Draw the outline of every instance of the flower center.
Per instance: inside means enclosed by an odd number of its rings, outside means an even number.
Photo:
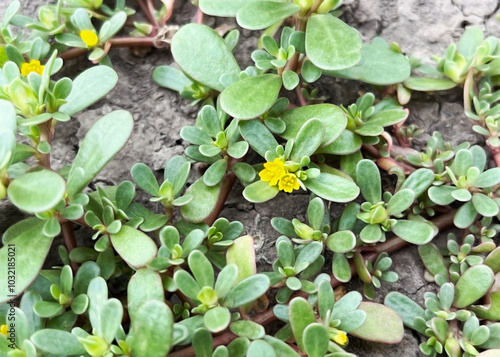
[[[24,76],[28,76],[30,73],[34,72],[40,74],[38,75],[43,75],[44,66],[40,64],[40,60],[32,60],[28,63],[24,62],[21,66],[21,72]]]

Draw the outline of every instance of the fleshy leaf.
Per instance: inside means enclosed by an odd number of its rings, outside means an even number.
[[[286,125],[286,129],[280,136],[288,140],[296,137],[301,128],[309,119],[314,118],[321,120],[325,126],[325,134],[321,145],[324,146],[328,145],[335,141],[341,135],[347,124],[347,119],[343,111],[337,106],[330,104],[318,104],[316,105],[309,105],[284,111],[281,118]]]
[[[34,281],[41,269],[51,246],[53,238],[46,237],[42,232],[44,221],[34,218],[29,218],[9,228],[5,233],[3,239],[4,245],[0,250],[0,259],[4,262],[8,262],[8,255],[13,249],[16,254],[16,273],[15,288],[10,289],[4,288],[0,295],[0,302],[5,302],[13,297],[20,294]],[[0,278],[7,283],[7,268],[0,270]]]
[[[404,336],[403,322],[397,313],[390,308],[380,304],[371,302],[362,302],[358,309],[366,312],[366,319],[364,324],[360,327],[349,333],[365,340],[391,344],[400,343]]]
[[[255,2],[250,2],[241,8],[237,13],[236,20],[241,27],[252,30],[259,30],[264,29],[296,13],[300,10],[300,6],[291,3],[270,1],[259,1]]]
[[[9,185],[7,192],[10,200],[15,206],[24,211],[31,213],[39,213],[47,211],[53,208],[62,200],[65,193],[66,184],[63,178],[55,172],[48,170],[41,170],[27,173],[12,181]]]
[[[155,300],[149,300],[138,309],[134,320],[132,320],[131,329],[132,340],[131,347],[133,355],[140,357],[158,357],[167,355],[172,345],[174,319],[172,313],[167,305],[163,302]]]
[[[339,70],[351,67],[360,61],[361,57],[361,40],[358,31],[343,22],[337,18],[329,14],[321,14],[319,15],[314,15],[308,20],[306,31],[306,53],[313,64],[322,69],[327,70]]]
[[[119,232],[115,234],[110,234],[111,241],[115,250],[131,267],[139,268],[144,266],[153,260],[157,253],[157,247],[153,240],[148,236],[140,231],[129,226],[123,225]]]
[[[357,65],[343,70],[333,71],[325,71],[325,74],[350,79],[358,80],[375,85],[388,85],[402,82],[409,77],[411,68],[408,59],[402,54],[389,48],[388,46],[383,46],[376,44],[364,44],[361,48],[361,60]]]
[[[282,81],[280,76],[273,74],[263,74],[253,77],[248,77],[232,84],[223,91],[220,96],[220,102],[222,109],[234,118],[243,119],[252,119],[261,115],[271,108],[277,98],[282,85]]]
[[[74,160],[68,176],[67,188],[68,196],[72,197],[81,192],[92,180],[99,172],[121,149],[126,143],[132,132],[134,123],[130,113],[122,110],[117,110],[106,115],[96,122],[90,129],[81,143],[79,150]]]
[[[307,188],[317,195],[327,200],[340,203],[349,202],[355,199],[359,194],[359,188],[353,181],[340,176],[327,173],[321,173],[319,177],[312,179],[307,179],[304,183]]]
[[[194,222],[196,223],[201,222],[209,216],[215,206],[220,193],[220,184],[210,187],[205,185],[202,178],[200,178],[184,192],[193,195],[194,199],[187,204],[181,207],[181,211],[182,217],[188,221]]]
[[[435,235],[434,229],[428,224],[424,222],[407,220],[398,220],[396,224],[391,227],[391,231],[398,236],[404,240],[413,244],[419,244],[417,245],[425,244],[432,240]]]
[[[220,82],[221,75],[227,75],[235,77],[240,73],[240,69],[233,55],[226,45],[224,41],[214,30],[207,26],[199,24],[187,24],[180,29],[175,35],[172,40],[171,51],[175,60],[183,70],[193,79],[203,84],[220,92],[224,91],[224,87]],[[205,59],[200,63],[199,58]]]
[[[74,79],[71,92],[66,99],[66,103],[59,108],[59,111],[71,116],[93,104],[110,92],[115,86],[118,80],[118,75],[113,69],[107,66],[96,66],[86,70]]]
[[[459,308],[463,308],[473,303],[480,298],[485,295],[493,283],[494,277],[492,270],[487,265],[478,264],[467,269],[462,275],[456,283],[454,305]]]
[[[408,297],[396,291],[392,291],[385,296],[384,304],[394,310],[401,318],[405,326],[409,327],[422,333],[424,333],[424,329],[419,329],[414,321],[416,317],[420,317],[425,319],[424,309],[414,301]]]

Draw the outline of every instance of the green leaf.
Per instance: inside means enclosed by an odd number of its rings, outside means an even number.
[[[207,329],[215,333],[222,331],[227,328],[230,322],[231,318],[231,314],[229,310],[224,307],[218,306],[209,310],[204,316],[204,323]]]
[[[468,27],[462,35],[458,44],[457,49],[458,53],[467,58],[475,55],[477,47],[483,42],[483,33],[481,29],[477,27]]]
[[[455,199],[452,195],[452,194],[456,189],[456,187],[452,186],[434,186],[429,188],[428,193],[430,199],[435,203],[441,205],[446,205],[451,203],[455,201]]]
[[[261,339],[265,335],[265,331],[263,326],[252,321],[248,320],[240,320],[242,321],[237,321],[231,324],[230,327],[231,332],[239,336],[243,336],[253,340],[257,339]]]
[[[365,340],[390,344],[400,343],[404,336],[403,322],[397,313],[390,308],[377,303],[367,302],[362,302],[358,309],[366,312],[366,319],[364,324],[360,327],[349,333],[364,340]]]
[[[457,210],[454,219],[454,224],[456,227],[464,229],[470,226],[475,220],[477,216],[477,212],[472,201],[468,201]]]
[[[102,306],[101,313],[100,322],[101,320],[99,335],[105,339],[109,345],[114,340],[117,333],[121,325],[123,314],[123,307],[120,301],[115,298],[111,298]]]
[[[359,188],[353,181],[340,176],[322,172],[319,177],[313,179],[310,178],[304,181],[304,185],[315,194],[327,200],[340,203],[349,202],[355,199],[359,194]]]
[[[243,195],[247,201],[255,203],[260,203],[265,202],[275,197],[279,192],[278,187],[274,186],[270,186],[268,182],[265,182],[260,180],[251,184],[244,189]]]
[[[336,253],[346,253],[350,251],[355,248],[356,244],[356,237],[353,232],[346,230],[342,231],[339,231],[332,234],[327,238],[326,244],[330,250]]]
[[[306,59],[303,63],[301,70],[301,74],[304,81],[308,83],[312,83],[319,79],[322,73],[322,70],[313,64],[310,60]]]
[[[404,211],[410,207],[413,203],[415,199],[415,193],[410,189],[402,189],[397,192],[392,196],[387,205],[387,209],[389,214],[393,215],[398,214]]]
[[[321,120],[313,118],[307,121],[301,128],[297,134],[294,143],[292,150],[289,157],[292,161],[300,162],[301,158],[305,156],[310,157],[321,144],[325,131],[325,127]]]
[[[159,274],[147,268],[143,268],[138,270],[131,278],[127,287],[127,308],[132,320],[136,320],[136,315],[140,307],[147,301],[156,300],[162,302],[164,301],[164,292],[161,278]]]
[[[487,217],[491,217],[496,216],[499,212],[499,208],[496,202],[491,198],[481,193],[474,193],[472,196],[472,202],[476,211],[483,216]]]
[[[150,168],[146,165],[142,163],[137,163],[132,166],[131,171],[131,175],[133,179],[141,189],[153,196],[158,196],[159,192],[159,186],[156,178]]]
[[[347,282],[351,279],[351,275],[352,275],[350,266],[348,261],[344,254],[338,253],[334,253],[332,261],[332,271],[335,278],[341,282]]]
[[[194,352],[197,357],[212,357],[213,341],[212,335],[210,331],[204,328],[199,328],[194,332],[192,344]]]
[[[309,105],[284,111],[281,118],[286,123],[286,129],[280,136],[287,140],[296,138],[300,130],[305,123],[312,118],[316,118],[323,122],[325,129],[325,134],[321,145],[324,146],[329,145],[339,137],[347,125],[347,119],[343,111],[337,106],[330,104],[318,104],[316,105]]]
[[[265,154],[268,150],[274,152],[278,144],[275,138],[262,122],[258,120],[252,120],[248,121],[240,121],[239,126],[241,135],[256,152],[263,157],[265,157]]]
[[[8,186],[7,193],[12,203],[21,210],[31,213],[39,213],[47,211],[56,206],[63,198],[66,187],[64,179],[59,175],[51,170],[44,170],[29,172],[12,181]]]
[[[359,235],[360,239],[365,243],[376,243],[378,242],[385,236],[379,224],[367,224],[361,231]]]
[[[239,10],[236,16],[236,20],[241,27],[252,30],[260,30],[268,27],[295,14],[301,9],[300,6],[290,3],[285,2],[265,1],[261,1],[253,2],[251,1]]]
[[[207,15],[222,17],[235,17],[240,9],[249,3],[257,1],[255,0],[200,0],[199,5],[200,9]]]
[[[157,84],[161,86],[181,93],[185,88],[190,86],[193,82],[182,72],[175,68],[170,66],[163,65],[155,68],[152,75],[153,79]]]
[[[227,151],[228,155],[229,155],[234,158],[238,159],[243,157],[248,151],[249,145],[246,141],[240,141],[230,145]]]
[[[3,289],[0,294],[0,302],[5,302],[10,299],[9,295],[19,296],[35,279],[40,271],[51,246],[53,239],[45,236],[42,232],[44,221],[34,218],[29,218],[10,227],[5,233],[3,237],[4,246],[0,250],[0,259],[4,262],[8,262],[9,253],[14,252],[16,259],[16,274],[15,287],[13,291]],[[0,271],[0,280],[8,282],[8,270],[4,269]]]
[[[240,69],[234,57],[222,38],[213,30],[207,26],[199,24],[187,24],[178,31],[173,38],[171,48],[172,54],[175,60],[183,70],[193,79],[203,84],[220,92],[224,91],[224,87],[220,82],[221,75],[227,75],[237,77],[240,71]],[[199,61],[200,57],[205,60]]]
[[[391,227],[391,231],[398,236],[404,240],[410,243],[420,245],[430,242],[436,233],[432,227],[428,224],[424,222],[407,220],[398,220],[396,224]]]
[[[370,160],[365,159],[360,161],[357,165],[356,170],[356,181],[360,188],[362,194],[365,199],[372,204],[376,204],[382,200],[381,186],[381,182],[379,170],[374,162]]]
[[[431,244],[427,244],[418,247],[418,251],[421,258],[426,268],[434,277],[438,273],[446,278],[448,277],[448,268],[442,255],[439,250],[435,245]]]
[[[191,252],[188,258],[188,263],[191,270],[196,280],[201,287],[206,287],[204,286],[213,287],[214,285],[214,271],[212,265],[206,256],[199,250],[195,250]]]
[[[491,187],[496,185],[500,183],[500,168],[496,167],[498,168],[492,168],[480,174],[478,178],[472,184],[476,187],[483,188]]]
[[[456,283],[454,305],[458,308],[464,308],[470,305],[480,298],[485,295],[493,283],[494,281],[494,276],[492,271],[487,265],[479,264],[468,268],[462,275]]]
[[[96,122],[88,132],[80,145],[79,150],[74,160],[68,176],[67,190],[70,198],[81,192],[92,180],[99,172],[121,149],[125,145],[133,130],[133,119],[129,112],[121,110],[117,110],[106,115]]]
[[[234,240],[232,245],[228,249],[226,255],[226,264],[233,264],[237,266],[237,277],[236,282],[239,282],[248,277],[257,274],[255,251],[254,245],[254,241],[253,237],[249,235],[245,235]]]
[[[75,335],[65,331],[53,329],[43,329],[36,332],[31,336],[31,340],[39,350],[52,354],[62,356],[86,354],[86,351]]]
[[[425,313],[423,308],[414,301],[406,296],[396,291],[392,291],[387,294],[384,300],[384,304],[395,311],[400,316],[402,320],[404,325],[408,327],[418,331],[423,334],[425,329],[420,329],[416,323],[415,325],[415,318],[418,317],[425,319]]]
[[[298,297],[291,300],[290,304],[289,313],[290,322],[294,337],[298,346],[301,351],[305,351],[304,332],[308,325],[315,323],[315,316],[312,308],[310,304],[304,298]]]
[[[308,220],[312,228],[317,230],[321,230],[323,222],[325,208],[322,199],[318,197],[312,199],[309,203],[307,213]]]
[[[250,165],[246,163],[242,163],[238,162],[238,163],[233,164],[232,169],[234,173],[238,178],[240,180],[244,182],[251,182],[255,179],[256,175],[254,168]]]
[[[249,357],[259,357],[264,356],[273,357],[277,357],[277,355],[273,348],[270,344],[263,340],[255,340],[250,343],[246,356]]]
[[[161,357],[166,356],[172,345],[174,320],[173,315],[168,306],[163,302],[153,300],[149,300],[142,305],[137,311],[136,318],[132,321],[131,332],[132,340],[131,345],[132,355],[139,357]]]
[[[232,84],[223,91],[220,96],[220,103],[223,110],[234,118],[243,119],[252,119],[258,117],[263,114],[272,107],[277,98],[282,85],[282,81],[280,76],[273,74],[264,74],[253,77],[248,77]]]
[[[325,74],[343,78],[358,80],[375,85],[380,85],[384,86],[404,82],[410,75],[411,68],[407,57],[400,53],[391,49],[387,46],[383,46],[374,44],[364,44],[361,48],[361,60],[357,65],[343,70],[333,71],[326,71]]]
[[[410,175],[403,183],[401,190],[406,188],[410,189],[415,193],[415,197],[418,197],[426,191],[432,184],[434,180],[434,173],[432,170],[424,168],[419,168]]]
[[[201,222],[208,217],[214,208],[219,197],[221,185],[220,184],[210,187],[205,185],[202,178],[200,178],[186,190],[185,194],[190,194],[196,199],[181,207],[181,214],[184,219],[191,222]]]
[[[404,86],[412,90],[421,91],[432,91],[447,90],[453,88],[458,85],[450,79],[440,78],[435,78],[415,77],[411,77],[403,82]]]
[[[283,85],[287,90],[293,90],[298,85],[300,81],[299,77],[296,72],[295,72],[291,70],[285,70],[282,75]]]
[[[40,302],[35,303],[33,311],[38,315],[43,318],[51,318],[55,316],[60,314],[63,311],[64,307],[58,302],[38,301]]]
[[[484,264],[488,266],[493,270],[494,274],[497,274],[500,270],[500,247],[496,247],[492,252],[488,254],[484,261]]]
[[[227,165],[227,161],[224,159],[220,159],[211,165],[205,172],[203,176],[203,181],[207,186],[211,187],[216,185],[220,183],[224,177],[226,173]]]
[[[328,145],[322,147],[317,150],[316,153],[320,153],[336,155],[346,155],[358,152],[362,145],[362,141],[361,137],[357,134],[349,130],[344,130],[338,138],[332,143]]]
[[[366,124],[370,126],[380,126],[385,127],[399,123],[405,120],[408,116],[408,112],[402,109],[391,109],[381,110],[370,116]]]
[[[110,92],[115,86],[118,80],[118,75],[113,69],[107,66],[96,66],[86,70],[76,77],[73,81],[72,89],[70,93],[66,98],[66,103],[59,108],[59,111],[71,116],[93,104]]]
[[[264,294],[267,290],[269,288],[270,282],[268,277],[262,274],[257,274],[246,278],[237,284],[226,296],[224,303],[224,305],[230,308],[238,307],[246,304],[255,300]]]
[[[307,23],[306,34],[306,53],[313,64],[322,69],[327,70],[339,70],[351,67],[360,61],[361,57],[361,40],[358,31],[343,22],[337,18],[329,14],[312,15]]]
[[[173,278],[177,286],[181,291],[183,293],[193,300],[197,300],[197,296],[201,288],[194,278],[189,273],[184,270],[177,270],[174,274]]]
[[[327,331],[325,327],[318,323],[312,323],[307,326],[304,331],[303,336],[303,341],[305,352],[311,357],[324,357],[327,351],[329,344],[329,336]]]
[[[144,266],[153,260],[157,253],[157,247],[153,240],[148,236],[140,231],[129,226],[123,225],[120,231],[115,234],[110,234],[111,241],[115,250],[123,259],[128,265],[135,268],[139,268]]]
[[[263,340],[264,340],[272,346],[278,357],[299,357],[298,353],[293,350],[288,344],[282,341],[277,338],[267,335],[266,334],[263,338]]]

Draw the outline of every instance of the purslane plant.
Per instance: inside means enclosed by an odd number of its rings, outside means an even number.
[[[428,337],[419,347],[425,355],[490,356],[500,351],[500,292],[495,281],[500,270],[500,248],[496,246],[499,212],[500,169],[488,167],[485,149],[463,143],[452,149],[436,132],[423,152],[408,148],[418,129],[404,126],[412,90],[437,90],[463,85],[465,114],[475,122],[474,131],[486,137],[498,167],[498,38],[484,36],[478,28],[467,29],[457,46],[452,44],[434,68],[423,67],[416,59],[405,56],[397,44],[378,38],[364,45],[357,31],[338,18],[341,0],[260,1],[198,0],[196,23],[183,25],[172,38],[173,26],[167,24],[174,8],[174,0],[163,0],[159,9],[151,0],[136,0],[147,22],[130,21],[134,12],[119,0],[112,7],[99,0],[63,0],[40,7],[37,20],[17,13],[21,4],[14,0],[6,9],[0,30],[0,197],[31,216],[7,228],[2,237],[0,280],[8,282],[0,298],[0,354],[7,356],[300,356],[349,356],[348,336],[394,345],[404,338],[403,324]],[[168,43],[177,66],[159,66],[153,73],[154,81],[200,106],[194,126],[184,126],[179,135],[188,143],[184,156],[176,156],[167,161],[161,182],[148,166],[139,162],[130,168],[132,179],[110,187],[89,186],[99,172],[124,147],[134,128],[132,114],[118,109],[98,119],[86,134],[72,163],[56,171],[51,160],[52,141],[58,127],[106,95],[119,80],[107,54],[115,46],[162,47]],[[310,193],[306,223],[294,217],[272,217],[271,224],[282,235],[276,239],[277,257],[270,272],[258,272],[253,237],[244,234],[244,224],[219,217],[235,180],[244,186],[243,198],[259,205],[282,195]],[[352,291],[339,298],[332,289],[359,274],[365,296],[372,300],[382,281],[393,283],[398,277],[387,254],[409,243],[417,245],[426,270],[425,277],[439,285],[439,293],[425,293],[425,309],[401,293],[390,292],[384,304],[363,301],[360,293]],[[315,95],[314,82],[324,75],[388,87],[387,94],[396,91],[397,98],[377,99],[373,93],[365,93],[354,103],[332,104]],[[203,24],[203,14],[235,18],[241,28],[265,31],[252,55],[253,65],[242,69],[232,52],[238,51],[239,30],[222,35]],[[66,59],[84,54],[96,65],[71,79],[59,75]],[[431,242],[441,229],[452,224],[467,231],[462,239],[450,238],[445,249],[439,249]],[[56,236],[63,235],[59,262],[45,261]],[[203,163],[206,168],[197,180],[190,182],[192,164]],[[133,24],[132,37],[116,36],[124,26]],[[150,197],[146,206],[137,198],[136,185]],[[74,225],[86,227],[83,239],[75,240]],[[440,78],[410,78],[412,69]],[[382,186],[386,174],[396,174],[396,180]],[[331,217],[331,205],[342,208],[339,217]],[[278,331],[267,328],[274,320],[280,320]],[[30,36],[11,27],[32,29]]]

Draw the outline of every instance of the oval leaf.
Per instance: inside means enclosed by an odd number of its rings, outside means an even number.
[[[252,119],[258,117],[270,109],[276,100],[282,85],[282,81],[280,76],[273,74],[263,74],[255,77],[248,77],[232,84],[223,91],[220,96],[220,102],[222,109],[234,118],[243,119]]]
[[[339,70],[351,67],[360,61],[361,57],[361,40],[358,31],[343,22],[337,18],[329,14],[313,15],[307,23],[306,34],[306,53],[313,64],[322,69],[327,70]]]
[[[239,10],[236,17],[237,22],[241,27],[252,30],[257,30],[264,29],[296,13],[300,10],[300,6],[291,3],[270,1],[259,1],[255,2],[250,2]]]
[[[63,198],[66,188],[66,184],[63,178],[55,172],[48,170],[37,171],[26,173],[10,183],[7,191],[9,198],[15,206],[24,211],[31,213],[39,213],[47,211],[56,206]]]
[[[115,250],[131,267],[139,268],[144,266],[153,260],[157,253],[157,247],[153,240],[148,236],[140,231],[129,226],[123,225],[119,232],[115,234],[110,234],[111,241]]]
[[[404,336],[404,331],[403,322],[397,313],[390,308],[377,303],[367,302],[362,302],[358,309],[366,312],[366,319],[364,324],[360,327],[350,332],[350,334],[365,340],[390,344],[400,343]]]
[[[486,294],[493,283],[494,277],[492,270],[486,265],[479,264],[471,267],[465,271],[456,284],[455,291],[454,306],[460,308],[464,308],[473,303]]]
[[[236,77],[240,73],[240,69],[233,55],[226,45],[224,41],[214,30],[207,26],[199,24],[187,24],[180,29],[175,35],[172,40],[171,51],[175,60],[179,65],[190,77],[207,86],[221,92],[225,89],[219,80],[223,74]]]

